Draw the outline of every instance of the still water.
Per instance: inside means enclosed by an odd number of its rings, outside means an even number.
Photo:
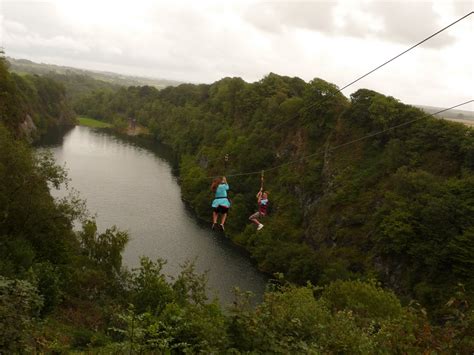
[[[87,206],[90,212],[97,215],[96,219],[100,232],[113,225],[129,232],[131,239],[124,252],[123,257],[124,264],[131,269],[139,264],[139,256],[147,256],[153,259],[160,258],[166,259],[165,273],[174,277],[179,273],[181,264],[188,260],[195,260],[197,270],[201,272],[208,271],[209,296],[217,295],[223,304],[230,304],[233,299],[232,288],[237,285],[241,290],[248,290],[254,292],[257,299],[261,298],[267,278],[262,275],[245,255],[221,235],[217,235],[211,232],[209,226],[200,224],[182,201],[179,186],[170,163],[170,152],[165,147],[158,145],[143,147],[134,142],[100,131],[85,127],[77,126],[65,134],[50,136],[45,143],[52,151],[58,164],[66,166],[72,187],[80,192],[81,197],[87,201]]]

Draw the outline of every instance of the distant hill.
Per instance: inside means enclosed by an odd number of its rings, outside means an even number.
[[[101,81],[116,85],[125,86],[142,86],[147,85],[162,89],[168,86],[177,86],[183,82],[165,79],[141,77],[125,75],[109,72],[88,70],[84,69],[41,63],[36,63],[26,59],[18,59],[7,57],[7,60],[10,64],[10,71],[22,74],[32,74],[43,75],[52,73],[64,75],[85,75]]]
[[[457,122],[463,123],[469,126],[474,126],[474,113],[473,111],[453,109],[436,116],[442,118],[452,121]],[[418,105],[415,106],[430,114],[437,112],[443,109],[439,107],[427,106]]]
[[[56,80],[61,82],[65,85],[68,96],[74,105],[77,99],[94,90],[106,88],[115,91],[120,86],[143,86],[147,85],[160,89],[170,86],[178,86],[184,82],[158,78],[153,78],[125,75],[116,73],[83,69],[42,63],[38,63],[25,59],[19,59],[7,57],[10,67],[10,71],[20,74],[28,74],[47,75]],[[474,126],[474,112],[465,110],[451,110],[435,117],[463,123],[469,126]],[[443,108],[421,105],[413,105],[428,113],[433,113],[442,110]]]

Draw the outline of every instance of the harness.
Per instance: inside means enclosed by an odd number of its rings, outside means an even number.
[[[227,199],[228,200],[230,199],[226,196],[222,196],[224,197],[215,197],[214,200],[223,199]]]

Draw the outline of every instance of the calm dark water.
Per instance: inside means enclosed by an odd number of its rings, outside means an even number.
[[[197,270],[201,272],[208,271],[210,296],[217,295],[223,304],[231,303],[233,299],[232,290],[234,286],[254,292],[258,300],[262,296],[267,278],[258,271],[248,258],[225,238],[211,232],[208,226],[203,226],[193,216],[181,199],[180,188],[174,175],[169,160],[171,153],[165,147],[158,145],[144,147],[130,141],[105,132],[78,126],[69,131],[50,134],[42,144],[52,150],[58,164],[66,164],[72,187],[79,191],[82,198],[86,199],[88,208],[91,213],[96,213],[98,226],[101,231],[113,225],[129,232],[131,237],[123,255],[124,264],[130,268],[137,267],[140,256],[147,256],[153,259],[160,258],[166,259],[165,273],[174,277],[179,273],[181,264],[188,260],[195,260]]]

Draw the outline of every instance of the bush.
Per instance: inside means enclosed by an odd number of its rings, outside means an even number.
[[[29,283],[25,281],[8,279],[0,275],[0,348],[1,352],[14,353],[20,353],[28,350],[31,342],[31,336],[36,317],[39,313],[43,302],[36,289]]]
[[[374,281],[370,282],[354,281],[336,281],[325,287],[321,297],[326,301],[328,306],[335,312],[342,311],[350,311],[357,315],[359,319],[364,321],[366,324],[374,321],[388,319],[395,319],[400,317],[402,309],[400,302],[393,292],[383,290]]]
[[[44,300],[44,304],[41,310],[41,315],[43,316],[53,311],[56,306],[60,303],[63,293],[62,288],[61,275],[57,267],[48,262],[35,264],[33,268],[34,276],[37,285],[38,291],[42,296]]]

